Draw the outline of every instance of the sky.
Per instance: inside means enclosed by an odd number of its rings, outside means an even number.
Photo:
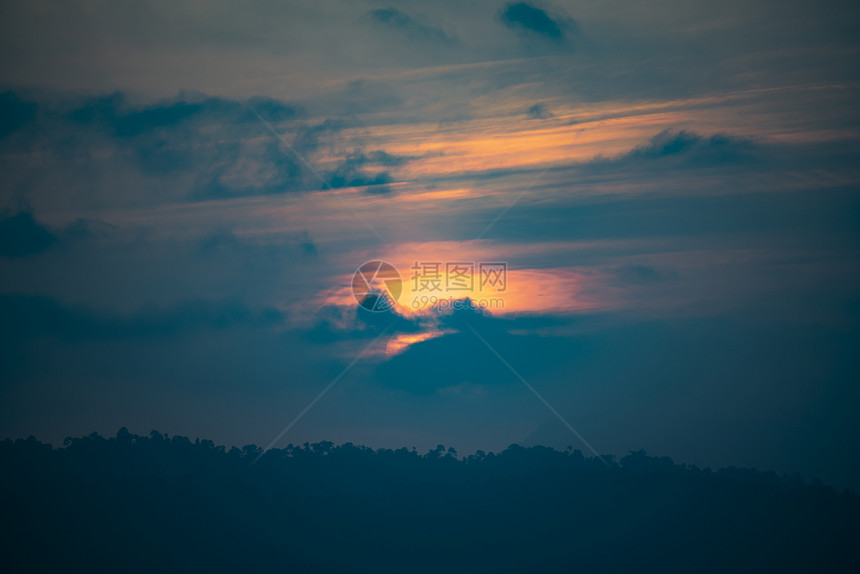
[[[703,467],[744,466],[793,473],[859,489],[860,341],[860,5],[847,1],[470,2],[364,1],[128,2],[35,0],[0,4],[0,435],[60,442],[67,436],[153,429],[235,445],[281,446],[323,440],[427,451],[440,443],[464,453],[533,444],[620,455],[639,449]],[[373,260],[391,264],[379,277],[355,272]]]

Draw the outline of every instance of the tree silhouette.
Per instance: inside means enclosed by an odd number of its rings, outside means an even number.
[[[122,428],[113,439],[92,435],[67,439],[59,449],[33,439],[0,442],[3,571],[115,571],[441,572],[724,572],[729,571],[856,572],[860,561],[860,497],[851,491],[838,492],[820,483],[740,468],[712,470],[683,465],[639,451],[601,461],[577,451],[513,445],[499,453],[478,452],[461,458],[441,445],[423,455],[406,448],[392,450],[326,442],[263,451],[255,445],[227,449],[208,440],[165,435],[156,431],[142,437]]]

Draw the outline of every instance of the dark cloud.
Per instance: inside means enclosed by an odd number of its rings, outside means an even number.
[[[86,99],[65,114],[70,120],[89,126],[100,124],[119,137],[134,137],[156,129],[177,127],[193,120],[208,122],[217,121],[231,123],[260,121],[255,111],[271,122],[283,122],[301,117],[303,113],[299,108],[276,99],[265,97],[253,97],[245,101],[241,101],[215,97],[185,96],[137,106],[131,104],[123,92],[116,92]]]
[[[200,154],[196,179],[191,196],[194,200],[204,200],[274,194],[318,188],[320,184],[308,171],[299,158],[279,140],[266,133],[264,142],[260,146],[252,147],[244,146],[237,141],[218,144]],[[233,177],[234,173],[242,164],[249,154],[253,154],[254,166],[248,177]],[[316,147],[316,140],[306,141],[308,152]],[[209,161],[203,161],[208,157]]]
[[[126,101],[125,95],[118,91],[106,94],[90,97],[73,105],[72,109],[66,112],[66,117],[73,121],[90,127],[94,125],[111,126],[121,114],[122,109]]]
[[[367,14],[374,22],[400,31],[405,34],[412,40],[427,41],[445,45],[450,45],[456,43],[456,37],[439,27],[435,27],[421,22],[412,16],[392,7],[372,10]]]
[[[334,171],[330,172],[326,177],[328,186],[332,188],[353,187],[368,187],[370,192],[379,193],[387,193],[391,189],[385,185],[391,183],[392,178],[389,172],[379,168],[400,166],[415,158],[408,156],[396,156],[381,150],[376,150],[366,153],[359,151],[349,154]]]
[[[402,156],[394,156],[381,150],[376,150],[365,154],[360,147],[346,154],[340,150],[338,135],[348,124],[337,120],[326,120],[318,123],[294,126],[292,131],[283,134],[284,139],[271,137],[264,145],[264,150],[258,150],[254,158],[261,162],[257,175],[244,184],[234,178],[229,182],[231,173],[249,152],[236,146],[231,147],[221,146],[225,152],[223,160],[215,163],[204,176],[206,181],[198,187],[195,197],[204,199],[269,194],[293,191],[311,191],[329,188],[366,187],[370,193],[386,193],[391,190],[385,185],[393,181],[390,172],[379,168],[399,166],[413,158]],[[315,156],[324,150],[333,155],[344,157],[334,170],[318,173],[313,166]]]
[[[134,166],[141,173],[127,173],[129,178],[154,177],[161,183],[153,189],[153,196],[174,193],[173,199],[209,200],[345,187],[366,187],[373,193],[390,191],[386,184],[392,181],[389,168],[400,166],[414,158],[393,155],[379,149],[365,152],[359,140],[352,145],[341,137],[343,130],[353,124],[340,118],[308,121],[301,108],[272,98],[254,97],[247,100],[233,100],[191,94],[143,105],[133,105],[123,92],[113,93],[82,99],[65,95],[50,104],[38,119],[41,134],[32,146],[66,168],[88,164],[87,178],[92,179],[95,170],[109,171]],[[329,173],[318,173],[314,166],[320,154],[344,158]],[[7,100],[27,109],[38,105],[14,94],[7,94]],[[111,159],[101,165],[93,156],[104,157],[109,154]],[[110,197],[118,198],[113,190],[106,191]],[[353,91],[362,92],[362,82]]]
[[[186,301],[167,308],[145,308],[135,313],[127,315],[95,311],[87,308],[66,306],[51,298],[33,295],[0,295],[0,322],[3,340],[8,343],[36,337],[56,337],[69,342],[92,340],[106,340],[168,337],[199,330],[221,330],[240,326],[263,327],[273,327],[283,323],[284,316],[275,309],[252,310],[239,300],[230,300],[214,302],[201,300]]]
[[[99,124],[110,130],[118,137],[128,138],[142,135],[163,128],[173,128],[181,126],[192,120],[230,120],[235,121],[250,102],[244,105],[236,101],[213,97],[196,100],[182,97],[172,100],[166,100],[142,106],[132,106],[122,92],[114,93],[92,98],[68,112],[67,116],[73,121],[88,125]],[[253,102],[274,109],[270,100]]]
[[[35,119],[37,109],[37,105],[33,102],[22,99],[18,94],[11,92],[5,92],[0,95],[0,138],[5,137],[21,128]]]
[[[160,106],[151,106],[124,114],[118,117],[114,127],[116,135],[120,137],[131,137],[143,134],[159,128],[168,128],[180,125],[201,114],[205,111],[218,113],[228,111],[219,107],[231,107],[225,102],[213,99],[205,102],[197,103],[182,101]]]
[[[707,136],[684,130],[667,129],[653,136],[648,142],[614,158],[596,157],[588,167],[600,171],[606,168],[617,169],[621,167],[645,170],[675,168],[720,168],[735,167],[741,169],[759,167],[767,161],[775,160],[779,154],[785,155],[785,149],[779,149],[761,144],[748,138],[719,133]]]
[[[303,333],[308,340],[315,343],[325,343],[375,337],[384,332],[389,336],[399,333],[414,333],[423,329],[420,319],[406,317],[400,314],[392,306],[376,307],[385,310],[371,311],[360,305],[349,306],[327,305],[321,308],[316,314],[314,326]],[[384,294],[371,292],[364,296],[362,304],[370,303],[373,308],[372,300],[378,297],[388,297]]]
[[[563,40],[565,36],[564,28],[566,23],[560,18],[554,18],[542,9],[525,2],[508,3],[501,11],[499,15],[502,22],[509,28],[513,30],[534,34],[557,41]]]
[[[500,386],[518,382],[516,377],[472,330],[477,332],[522,375],[528,378],[548,375],[565,365],[577,355],[574,345],[569,339],[522,334],[511,334],[517,325],[516,321],[494,317],[489,311],[469,304],[469,299],[458,300],[463,304],[438,315],[438,327],[454,332],[411,345],[404,351],[378,366],[376,380],[385,385],[419,395],[436,393],[443,389],[462,385],[483,386]],[[557,318],[530,318],[532,328],[557,324]]]
[[[715,165],[740,162],[753,159],[757,146],[752,140],[720,133],[709,136],[704,136],[684,130],[677,131],[669,130],[664,130],[652,138],[646,145],[638,147],[629,152],[623,159],[634,160],[657,160],[679,158],[695,165]]]
[[[391,182],[391,178],[388,172],[384,171],[380,171],[375,173],[370,173],[360,168],[363,163],[353,161],[352,158],[348,158],[341,163],[339,167],[328,175],[328,186],[332,188],[383,186]]]
[[[58,241],[57,236],[36,221],[30,212],[21,212],[16,215],[0,219],[0,256],[10,258],[17,258],[26,257],[38,254],[48,249]]]
[[[526,115],[531,119],[547,119],[553,117],[553,114],[547,109],[545,105],[541,104],[535,104],[528,108]]]
[[[250,109],[253,105],[277,117],[295,118],[297,113],[289,106],[275,100],[258,98],[243,102],[211,97],[205,98],[182,97],[141,106],[130,105],[124,93],[116,93],[92,98],[69,112],[68,118],[91,129],[100,129],[115,140],[120,149],[138,163],[145,172],[161,175],[194,170],[205,171],[223,169],[224,163],[235,163],[240,152],[241,124],[251,121],[260,122]],[[213,126],[229,133],[228,137],[214,138],[211,133]]]
[[[369,163],[392,167],[402,165],[416,158],[413,156],[396,156],[388,153],[382,150],[375,150],[362,155],[366,163]]]

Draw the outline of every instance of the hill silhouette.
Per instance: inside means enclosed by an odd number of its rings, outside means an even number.
[[[326,442],[263,451],[254,445],[229,450],[212,442],[152,432],[149,436],[137,436],[122,428],[113,439],[92,435],[67,440],[61,449],[32,439],[0,442],[0,491],[2,495],[2,571],[7,572],[72,571],[105,572],[199,571],[376,572],[857,572],[860,562],[860,498],[857,494],[766,472],[734,468],[715,471],[682,465],[638,451],[621,458],[592,459],[575,450],[512,446],[498,454],[480,452],[463,458],[441,446],[423,455],[408,449],[389,450]]]

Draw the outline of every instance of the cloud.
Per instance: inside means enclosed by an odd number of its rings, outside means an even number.
[[[441,28],[422,23],[411,16],[393,7],[372,10],[367,14],[374,22],[399,31],[403,33],[412,40],[421,41],[427,41],[445,45],[450,45],[456,43],[456,37]]]
[[[557,41],[563,40],[565,36],[564,28],[566,23],[560,18],[553,18],[544,10],[525,2],[508,3],[499,15],[502,22],[510,29],[530,34],[534,34]]]
[[[239,141],[219,144],[201,153],[196,172],[195,182],[191,187],[190,200],[200,200],[223,199],[319,189],[320,184],[296,156],[287,149],[281,141],[265,133],[264,140],[258,145],[246,145]],[[307,150],[315,149],[316,140],[306,142]],[[302,156],[310,155],[310,150],[306,153],[297,152]],[[204,161],[209,156],[209,162]]]
[[[553,114],[549,111],[545,105],[541,104],[535,104],[528,108],[526,115],[531,119],[548,119],[553,117]]]
[[[0,258],[3,293],[22,293],[46,296],[64,304],[129,316],[144,308],[168,309],[190,300],[219,301],[242,300],[250,309],[273,308],[285,309],[284,303],[308,297],[319,288],[320,275],[328,274],[325,249],[321,253],[307,227],[290,226],[266,233],[251,232],[239,221],[219,217],[203,222],[198,218],[181,216],[182,231],[179,235],[161,225],[136,225],[120,219],[112,224],[94,219],[76,219],[65,225],[52,226],[49,231],[58,238],[53,246],[33,258]]]
[[[416,159],[414,156],[399,156],[390,154],[382,150],[375,150],[362,155],[365,163],[375,163],[384,166],[399,166],[404,164],[409,161]]]
[[[360,168],[361,163],[357,163],[351,158],[347,158],[340,164],[336,170],[328,174],[328,186],[332,188],[357,187],[378,187],[380,192],[387,192],[388,188],[379,187],[391,182],[391,178],[388,172],[384,171],[379,171],[375,173],[370,173]]]
[[[747,163],[761,158],[762,154],[761,146],[750,139],[721,133],[705,136],[685,130],[678,131],[667,129],[655,135],[645,144],[637,147],[615,159],[609,160],[597,157],[592,165],[614,165],[626,163],[637,164],[646,164],[650,162],[670,163],[691,167],[709,167]]]
[[[688,156],[695,162],[720,163],[732,162],[747,158],[755,148],[755,144],[749,139],[722,134],[716,134],[706,137],[683,130],[675,132],[669,130],[665,130],[652,138],[647,145],[637,148],[630,153],[629,157],[652,159],[677,156]]]
[[[558,370],[577,355],[571,340],[558,337],[545,337],[533,334],[522,334],[522,326],[527,325],[531,333],[540,326],[558,325],[558,319],[553,317],[531,317],[524,323],[515,319],[503,319],[495,317],[487,310],[462,304],[454,310],[437,314],[437,328],[444,329],[447,334],[416,343],[377,367],[376,380],[384,385],[418,395],[434,394],[463,385],[471,387],[510,385],[517,382],[517,378],[474,333],[473,329],[526,378],[541,377]]]
[[[310,341],[316,343],[325,343],[375,337],[384,332],[389,336],[399,333],[415,333],[421,330],[423,326],[420,318],[402,316],[392,306],[383,311],[370,311],[359,305],[349,306],[325,305],[316,313],[314,325],[309,329],[305,331],[305,337]],[[365,296],[365,300],[386,295],[370,292]]]
[[[244,101],[194,95],[181,95],[177,98],[165,99],[143,105],[132,105],[124,93],[120,91],[89,98],[66,113],[68,118],[78,123],[90,126],[101,125],[119,137],[134,137],[162,128],[175,128],[194,120],[205,123],[220,122],[224,123],[259,122],[255,111],[271,122],[284,122],[302,117],[303,113],[299,108],[273,98],[257,96]]]
[[[47,250],[59,241],[57,236],[36,221],[30,212],[23,211],[13,216],[0,219],[0,256],[8,258],[20,258],[32,256]]]
[[[213,184],[240,161],[243,150],[248,148],[241,143],[247,138],[249,121],[264,130],[264,126],[253,112],[257,111],[271,122],[282,122],[294,120],[300,115],[296,108],[270,98],[252,98],[244,102],[213,97],[182,96],[171,100],[164,100],[141,106],[130,105],[124,93],[116,92],[112,94],[91,98],[66,114],[74,122],[101,131],[113,140],[119,152],[136,162],[147,174],[168,175],[193,171],[197,173],[197,189],[192,193],[218,195]],[[284,189],[289,178],[283,169],[275,169],[273,180],[255,187]],[[280,156],[274,159],[278,167],[291,161]],[[219,191],[229,194],[229,186],[222,183]],[[298,168],[292,165],[288,172],[294,176]]]
[[[390,154],[382,150],[375,150],[368,153],[356,151],[348,155],[335,170],[327,174],[326,178],[328,186],[332,188],[355,187],[368,187],[372,193],[388,193],[391,189],[385,185],[393,181],[389,171],[379,168],[386,167],[396,167],[401,166],[416,158],[409,156],[398,156]]]
[[[13,92],[0,93],[0,138],[5,137],[21,128],[32,121],[36,118],[37,105],[33,102],[25,100]]]
[[[70,180],[70,184],[89,182],[79,193],[91,199],[97,188],[107,202],[133,201],[129,193],[116,194],[117,180],[137,183],[144,200],[157,203],[185,200],[211,200],[346,187],[366,187],[373,192],[389,191],[385,185],[393,180],[390,170],[416,158],[391,154],[380,148],[365,152],[360,136],[344,136],[344,130],[353,124],[342,118],[308,119],[301,107],[272,98],[259,97],[237,100],[191,94],[144,104],[132,104],[122,91],[83,99],[69,94],[53,96],[43,105],[25,144],[45,165],[36,178],[20,170],[19,179],[29,187],[36,187],[41,178]],[[36,109],[40,104],[9,93],[5,98],[17,108]],[[322,169],[319,163],[333,159],[334,168]],[[84,165],[87,169],[76,177],[68,175]],[[99,188],[101,181],[114,183],[108,188]],[[361,81],[351,91],[362,91]]]
[[[254,311],[239,300],[227,300],[215,302],[200,300],[189,300],[164,308],[145,308],[128,315],[96,311],[83,307],[67,306],[52,298],[33,295],[7,295],[0,295],[0,322],[3,340],[10,342],[18,339],[50,336],[69,341],[161,338],[201,330],[218,330],[241,326],[262,327],[273,327],[283,324],[284,317],[279,311],[270,308]]]
[[[131,137],[143,134],[159,128],[168,128],[180,125],[205,112],[218,117],[229,110],[236,104],[214,99],[205,102],[195,103],[184,101],[180,101],[166,105],[149,106],[141,110],[129,112],[118,117],[114,127],[116,135],[120,137]]]
[[[88,125],[99,124],[110,130],[118,137],[128,138],[142,135],[161,128],[175,128],[195,119],[204,120],[236,120],[243,111],[247,112],[247,105],[236,101],[212,97],[197,99],[189,97],[181,97],[171,100],[164,100],[141,106],[132,106],[122,92],[113,93],[92,98],[68,113],[68,117],[73,121]],[[257,101],[257,105],[271,105],[270,103]]]

